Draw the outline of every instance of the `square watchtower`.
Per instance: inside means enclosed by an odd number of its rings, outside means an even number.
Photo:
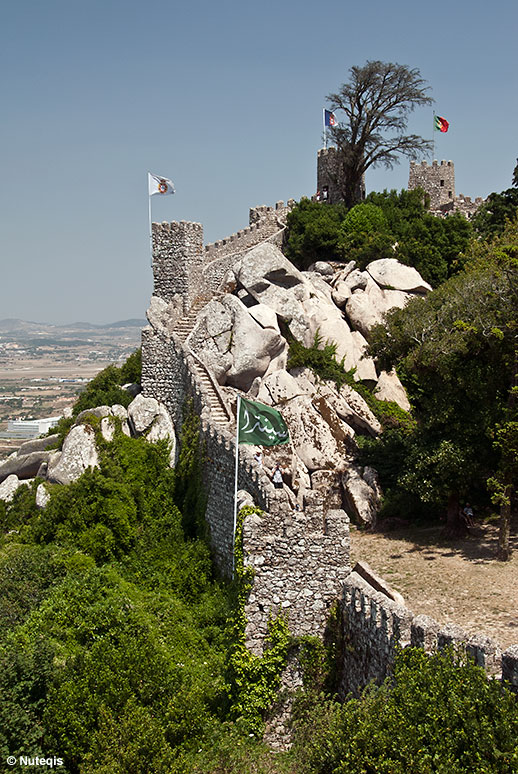
[[[154,282],[153,294],[168,302],[172,302],[180,316],[187,314],[201,291],[203,258],[203,228],[200,223],[181,221],[181,222],[152,223],[152,244],[153,248],[152,263]]]
[[[434,160],[431,165],[424,161],[420,163],[411,162],[409,176],[408,189],[411,190],[418,188],[422,188],[430,197],[430,211],[453,208],[455,197],[455,177],[454,162],[442,160],[439,165],[438,160]]]

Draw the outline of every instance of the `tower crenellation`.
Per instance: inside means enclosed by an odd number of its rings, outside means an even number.
[[[430,164],[425,161],[410,163],[408,190],[422,188],[430,197],[430,210],[434,215],[443,216],[453,213],[459,213],[470,219],[484,201],[481,197],[472,198],[461,194],[456,196],[455,189],[455,171],[453,162],[443,160],[439,163],[436,159]]]
[[[431,165],[424,161],[419,163],[411,162],[410,167],[408,189],[411,190],[418,188],[422,188],[430,197],[430,211],[439,211],[443,208],[452,208],[455,200],[455,171],[453,162],[442,160],[439,165],[438,160],[434,160]]]
[[[173,303],[180,313],[185,314],[190,308],[199,293],[202,269],[204,261],[203,254],[203,228],[200,223],[182,221],[180,222],[152,223],[152,241],[153,245],[152,260],[155,294],[161,297],[165,301]]]

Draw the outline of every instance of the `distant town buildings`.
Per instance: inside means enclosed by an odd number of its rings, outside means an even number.
[[[51,428],[55,426],[61,417],[56,415],[55,417],[51,417],[32,420],[8,420],[6,431],[0,433],[0,437],[4,439],[20,439],[29,440],[40,436],[48,432]]]

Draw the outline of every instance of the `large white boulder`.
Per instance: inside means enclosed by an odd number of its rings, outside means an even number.
[[[225,297],[224,302],[232,313],[232,334],[230,344],[230,352],[232,356],[232,364],[226,375],[226,384],[247,391],[256,377],[264,375],[272,359],[281,353],[285,347],[285,340],[277,331],[270,327],[265,328],[253,318],[246,307],[235,296],[229,295]]]
[[[177,456],[177,448],[175,431],[173,422],[167,410],[163,404],[159,403],[159,413],[155,418],[151,427],[144,437],[150,442],[156,442],[162,440],[166,440],[171,444],[171,448],[169,458],[170,467],[174,467]]]
[[[367,293],[363,292],[354,294],[346,301],[345,310],[350,323],[353,328],[361,333],[364,337],[368,337],[370,331],[373,326],[381,322],[383,313]]]
[[[87,469],[99,467],[99,458],[95,441],[95,433],[91,425],[84,424],[73,426],[64,441],[62,451],[56,463],[50,459],[47,472],[47,479],[53,483],[68,484],[78,479]]]
[[[344,442],[347,436],[338,418],[324,398],[320,398],[324,405],[318,405],[318,410],[309,396],[298,396],[287,402],[283,407],[281,412],[290,432],[290,439],[295,452],[308,470],[327,468],[341,470],[345,469],[345,447]],[[331,417],[334,413],[335,422],[330,423],[322,415],[323,408]]]
[[[375,471],[371,468],[366,468],[363,475],[360,469],[351,465],[342,475],[342,482],[348,511],[356,522],[371,527],[375,524],[381,501],[381,492]]]
[[[42,464],[48,461],[52,452],[45,450],[35,451],[28,454],[13,454],[0,465],[0,483],[5,480],[8,476],[14,475],[21,480],[26,480],[36,477]]]
[[[406,393],[405,389],[401,383],[395,371],[388,372],[382,371],[378,379],[375,394],[379,400],[392,401],[396,402],[401,408],[408,412],[412,409]]]
[[[380,259],[370,263],[366,268],[367,271],[370,275],[381,287],[422,294],[429,292],[432,288],[428,283],[424,281],[419,273],[415,268],[402,264],[395,259]]]
[[[288,401],[294,398],[305,394],[305,390],[301,387],[293,376],[283,369],[279,369],[266,376],[262,379],[256,396],[258,401],[267,405],[275,406],[279,404],[284,404]]]
[[[140,437],[152,424],[159,413],[159,403],[155,398],[149,397],[144,397],[141,393],[128,405],[128,421],[133,434]]]
[[[23,483],[15,474],[10,474],[0,485],[0,499],[6,502],[10,502],[13,498],[16,491]]]
[[[264,304],[257,304],[249,308],[249,313],[255,321],[259,323],[264,328],[270,328],[279,333],[280,333],[277,316],[274,310]]]

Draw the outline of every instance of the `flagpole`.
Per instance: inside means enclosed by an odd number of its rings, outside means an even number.
[[[325,108],[323,108],[323,120],[324,140],[324,149],[327,149],[327,132],[325,122]]]
[[[148,189],[148,206],[149,228],[150,250],[150,255],[151,267],[153,264],[153,248],[152,227],[152,217],[151,200],[152,198],[150,194]],[[149,172],[148,174],[148,182],[149,180]],[[149,190],[149,184],[148,187]]]
[[[234,577],[235,565],[235,554],[236,546],[235,542],[236,538],[237,518],[237,503],[238,481],[239,438],[239,422],[240,410],[241,396],[238,394],[237,399],[236,428],[235,451],[235,475],[234,498],[233,534],[232,568],[232,578]]]
[[[435,130],[436,132],[435,125],[435,117],[436,115],[434,110],[433,112],[433,120],[432,149],[432,160],[431,158],[432,164],[435,156]]]

